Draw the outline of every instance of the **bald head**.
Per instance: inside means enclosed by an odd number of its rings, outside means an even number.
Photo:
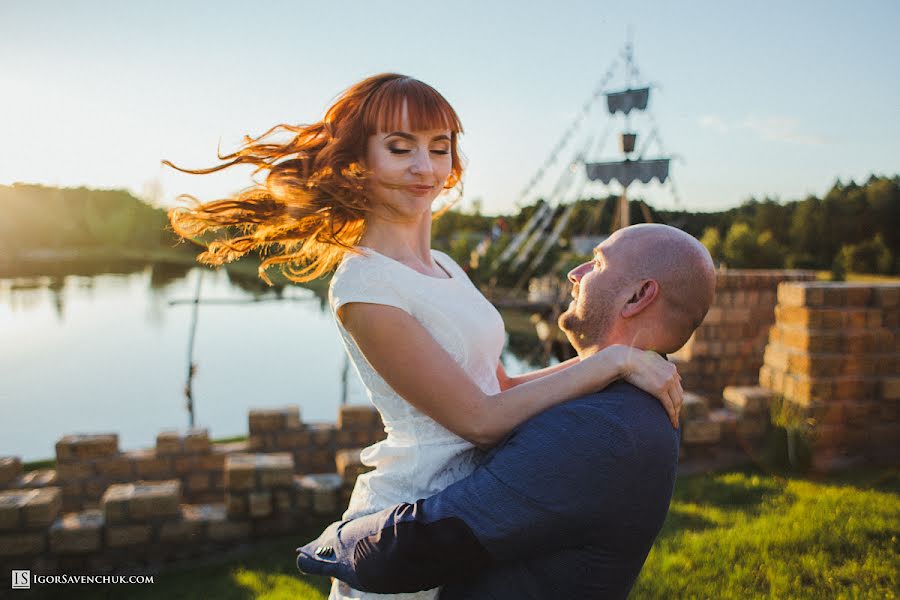
[[[624,245],[622,249],[627,261],[634,266],[634,279],[651,279],[659,282],[661,306],[669,319],[667,328],[672,339],[665,351],[673,352],[686,343],[691,334],[702,322],[714,298],[716,283],[715,265],[707,249],[694,237],[674,227],[658,224],[640,224],[618,230],[617,234]]]
[[[706,248],[695,238],[676,228],[659,224],[640,224],[618,230],[595,249],[595,261],[578,267],[568,275],[574,286],[573,295],[577,298],[560,319],[560,324],[578,350],[579,344],[596,347],[617,343],[640,346],[666,353],[673,352],[682,346],[703,320],[714,298],[716,281],[715,266]]]

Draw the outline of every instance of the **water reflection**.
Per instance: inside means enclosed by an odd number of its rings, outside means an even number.
[[[193,267],[188,265],[168,263],[154,263],[146,267],[149,271],[149,282],[150,290],[154,293],[166,291],[172,284],[184,279]]]
[[[194,355],[198,367],[193,382],[197,426],[209,428],[212,438],[246,434],[248,410],[298,404],[306,422],[334,421],[344,392],[350,403],[367,402],[354,370],[343,390],[341,381],[344,353],[321,285],[312,291],[297,285],[268,286],[255,276],[188,265],[117,260],[88,262],[71,260],[67,264],[17,265],[14,273],[0,274],[0,403],[6,417],[0,426],[0,454],[15,454],[29,460],[53,457],[55,440],[68,433],[118,432],[122,449],[153,446],[157,432],[167,428],[184,429],[188,423],[184,392],[192,304],[197,278],[203,276]],[[534,351],[536,340],[520,333],[513,334],[503,360],[510,374],[541,366],[541,357],[523,360]]]

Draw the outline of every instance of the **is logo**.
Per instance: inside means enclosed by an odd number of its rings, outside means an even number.
[[[12,570],[12,589],[31,589],[31,577],[30,570]]]

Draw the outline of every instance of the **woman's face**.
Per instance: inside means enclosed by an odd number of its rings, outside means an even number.
[[[401,128],[395,131],[379,132],[369,137],[365,165],[372,174],[369,185],[370,195],[377,205],[388,206],[395,215],[417,217],[426,212],[430,213],[432,203],[441,192],[451,172],[452,161],[450,129],[439,129],[410,131],[404,110]]]

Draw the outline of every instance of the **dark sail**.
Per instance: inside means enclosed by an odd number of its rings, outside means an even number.
[[[639,89],[632,89],[606,94],[609,113],[614,115],[617,111],[628,115],[632,109],[642,110],[646,110],[649,97],[649,88],[641,88]]]
[[[614,179],[620,184],[627,187],[636,180],[646,184],[656,177],[663,184],[668,177],[670,159],[630,160],[614,162],[589,163],[585,164],[587,177],[593,181],[599,180],[608,185]]]

